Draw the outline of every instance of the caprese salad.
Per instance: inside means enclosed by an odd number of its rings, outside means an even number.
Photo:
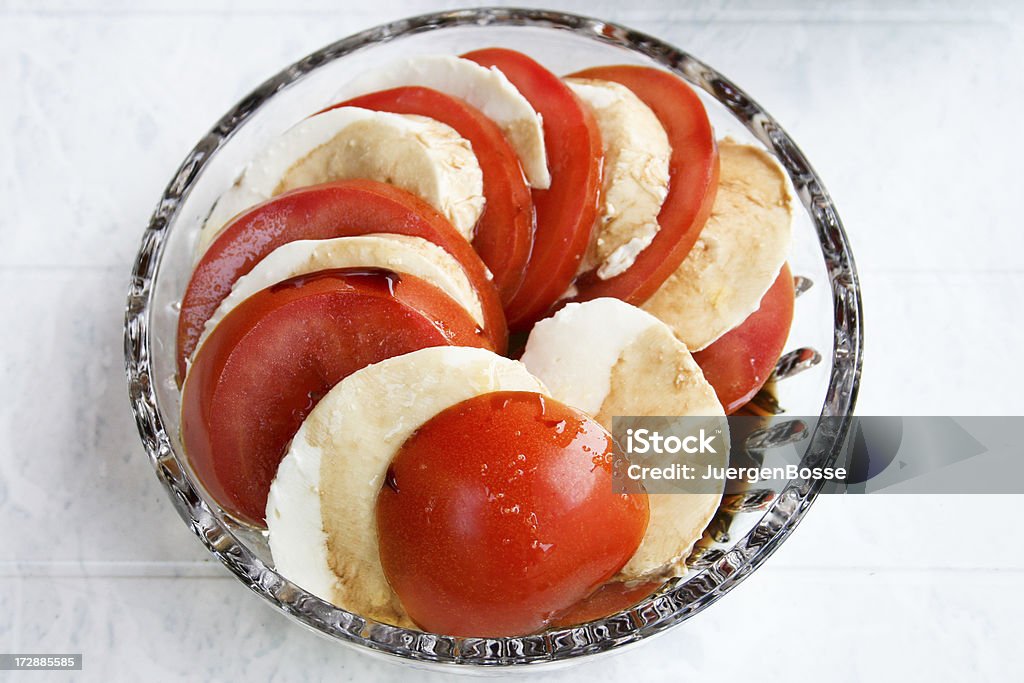
[[[642,66],[601,66],[560,78],[520,51],[490,47],[459,56],[424,56],[384,65],[344,84],[336,101],[291,126],[257,155],[218,201],[199,233],[197,261],[181,304],[177,341],[182,439],[193,473],[225,514],[265,531],[277,571],[314,595],[370,619],[452,635],[511,636],[577,623],[625,609],[686,569],[686,559],[719,505],[721,494],[615,493],[612,486],[613,415],[723,416],[743,407],[769,378],[789,334],[795,288],[786,262],[791,235],[791,198],[785,174],[766,151],[728,139],[717,140],[697,93],[673,73]],[[526,339],[515,360],[507,355],[510,329]]]

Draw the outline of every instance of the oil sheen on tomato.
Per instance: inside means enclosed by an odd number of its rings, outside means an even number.
[[[539,631],[559,614],[587,596],[615,574],[634,553],[646,529],[648,514],[647,494],[631,495],[612,492],[612,437],[599,424],[580,411],[533,392],[496,392],[465,400],[435,416],[410,437],[395,456],[377,501],[377,519],[381,562],[388,579],[411,618],[424,629],[447,634],[474,636],[509,636]]]

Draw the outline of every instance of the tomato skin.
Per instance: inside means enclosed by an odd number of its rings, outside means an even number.
[[[788,337],[793,315],[795,294],[793,277],[788,264],[784,264],[776,280],[763,297],[758,309],[742,323],[702,350],[692,355],[714,389],[727,414],[732,414],[752,398],[771,376]]]
[[[570,77],[614,81],[627,87],[651,109],[666,130],[672,149],[669,165],[669,191],[658,218],[660,229],[649,246],[638,255],[633,265],[620,275],[604,280],[598,278],[595,271],[582,274],[576,281],[578,293],[572,300],[583,301],[601,297],[614,297],[638,306],[648,299],[680,265],[696,241],[711,211],[718,186],[719,162],[714,133],[702,103],[694,90],[679,77],[660,69],[629,65],[595,67],[575,73]]]
[[[662,583],[657,581],[646,581],[632,586],[620,581],[605,583],[593,593],[563,612],[551,623],[551,627],[569,627],[605,618],[627,609],[644,600],[661,587]]]
[[[426,116],[448,125],[470,142],[483,174],[483,189],[486,202],[472,244],[492,274],[502,302],[507,303],[520,287],[533,246],[535,225],[532,199],[517,154],[496,123],[464,101],[430,88],[410,86],[372,93],[351,99],[331,107],[351,106],[386,112]]]
[[[388,579],[412,619],[425,630],[454,635],[499,637],[525,634],[542,629],[558,613],[585,597],[616,573],[634,553],[645,532],[649,513],[646,495],[615,494],[612,489],[611,437],[600,425],[577,410],[531,392],[496,392],[464,401],[433,417],[410,438],[395,456],[377,501],[377,524],[382,566]]]
[[[215,239],[196,265],[182,301],[177,333],[178,381],[184,381],[187,360],[191,355],[207,321],[230,291],[234,281],[248,273],[264,257],[279,246],[295,240],[322,239],[377,233],[393,233],[425,238],[443,248],[461,264],[483,303],[485,330],[497,352],[503,353],[507,343],[506,325],[497,293],[487,276],[485,266],[469,244],[444,217],[423,200],[396,187],[369,180],[346,180],[301,188],[282,194],[247,211],[232,220]]]
[[[522,286],[505,308],[511,330],[523,330],[545,315],[570,286],[589,243],[598,216],[603,154],[600,132],[593,114],[558,77],[527,56],[515,51],[501,48],[488,48],[461,55],[487,67],[498,67],[544,119],[544,139],[552,181],[548,190],[534,189],[532,193],[537,225],[534,246]]]
[[[182,393],[182,441],[193,470],[214,499],[229,513],[254,525],[263,525],[269,488],[288,443],[316,402],[344,377],[372,363],[426,347],[443,345],[488,346],[468,312],[437,288],[413,276],[380,270],[338,269],[299,276],[260,291],[232,310],[214,329],[196,355]]]

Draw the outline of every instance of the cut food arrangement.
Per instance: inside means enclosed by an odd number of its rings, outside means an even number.
[[[190,467],[210,497],[230,518],[265,532],[277,572],[317,597],[372,620],[449,635],[510,637],[588,621],[626,609],[687,570],[687,559],[720,505],[721,493],[618,493],[613,486],[613,416],[691,416],[719,418],[742,409],[770,378],[788,337],[794,302],[794,279],[786,263],[791,241],[791,196],[785,171],[762,148],[716,137],[700,98],[683,80],[668,71],[642,66],[600,66],[559,77],[520,51],[490,47],[458,56],[424,56],[384,65],[341,85],[340,95],[266,144],[219,199],[200,230],[195,267],[180,304],[176,357],[181,396],[181,436]]]

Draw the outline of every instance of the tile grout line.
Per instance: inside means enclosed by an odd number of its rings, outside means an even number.
[[[675,17],[661,14],[622,15],[613,20],[619,23],[699,24],[799,24],[818,25],[841,24],[864,25],[1004,25],[1017,19],[1011,10],[996,10],[984,13],[947,13],[943,16],[915,15],[911,13],[865,13],[835,14],[828,16],[801,16],[796,13],[774,12],[742,12]],[[278,10],[262,9],[245,11],[197,8],[180,10],[136,9],[129,10],[79,9],[11,9],[0,11],[0,16],[15,17],[34,17],[44,19],[84,18],[115,19],[182,18],[233,18],[238,19],[347,17],[352,15],[332,9],[290,9]],[[396,14],[392,20],[405,16]]]
[[[126,277],[130,272],[131,264],[32,264],[0,263],[0,273],[8,271],[22,273],[28,271],[51,272],[57,271],[80,272],[119,271],[125,273]]]

